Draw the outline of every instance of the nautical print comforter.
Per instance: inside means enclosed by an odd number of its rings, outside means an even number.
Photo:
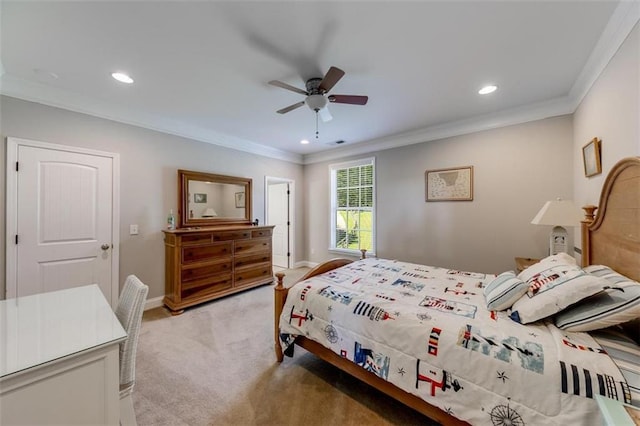
[[[593,338],[585,333],[562,332],[549,321],[541,321],[527,326],[510,320],[507,312],[487,311],[482,288],[496,276],[380,259],[365,259],[299,283],[290,289],[280,321],[280,337],[284,348],[288,348],[298,334],[310,338],[404,390],[417,396],[458,418],[475,425],[543,425],[603,424],[594,397],[598,394],[628,402],[628,387],[614,363]]]

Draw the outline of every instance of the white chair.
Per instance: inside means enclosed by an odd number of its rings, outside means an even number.
[[[120,344],[120,425],[137,425],[133,404],[132,393],[135,381],[135,364],[137,345],[143,311],[149,288],[134,275],[129,275],[126,280],[116,308],[115,313],[128,335],[126,340]]]

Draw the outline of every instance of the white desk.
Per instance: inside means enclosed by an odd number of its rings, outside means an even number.
[[[75,288],[0,301],[0,425],[25,424],[83,424],[119,424],[119,343],[127,337],[125,332],[97,285]]]

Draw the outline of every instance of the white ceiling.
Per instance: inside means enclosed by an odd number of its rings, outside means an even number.
[[[9,95],[296,162],[314,162],[344,154],[380,149],[571,112],[630,30],[637,17],[630,17],[630,2],[600,1],[385,1],[285,1],[207,1],[113,1],[107,2],[1,1],[2,78],[0,92]],[[303,89],[307,78],[323,76],[330,66],[340,67],[347,73],[329,93],[369,95],[367,106],[329,104],[334,120],[319,124],[320,138],[315,140],[315,113],[305,106],[283,115],[275,111],[302,100],[304,96],[267,84],[275,79]],[[126,71],[136,80],[133,85],[122,85],[109,76],[116,70]],[[477,95],[478,88],[488,83],[498,84],[498,91],[488,96]],[[339,148],[331,143],[339,140],[347,142]],[[305,138],[313,142],[305,146],[298,142]]]

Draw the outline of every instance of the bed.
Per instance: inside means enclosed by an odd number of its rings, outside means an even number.
[[[640,280],[640,157],[630,157],[617,163],[606,178],[598,208],[588,205],[582,225],[582,265],[572,265],[573,257],[558,255],[546,258],[517,275],[507,272],[497,275],[460,271],[383,259],[335,259],[316,266],[291,288],[282,286],[283,274],[277,274],[278,282],[275,288],[275,352],[279,362],[297,345],[442,424],[599,424],[600,415],[594,397],[598,394],[627,403],[632,402],[632,390],[616,362],[605,350],[607,337],[595,337],[582,330],[619,320],[623,314],[626,329],[615,327],[623,336],[636,334],[638,323],[629,323],[629,314],[637,316],[640,297],[625,302],[627,310],[609,309],[594,314],[595,298],[634,293]]]

